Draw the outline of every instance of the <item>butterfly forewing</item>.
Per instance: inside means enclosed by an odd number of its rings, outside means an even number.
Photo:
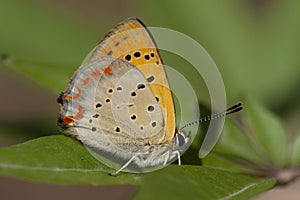
[[[141,21],[135,18],[130,18],[115,26],[98,45],[87,60],[86,63],[90,63],[99,58],[106,56],[123,59],[139,69],[142,73],[144,77],[148,82],[155,98],[163,112],[166,136],[165,140],[168,142],[173,138],[175,130],[175,113],[173,104],[173,100],[165,70],[156,45],[149,31]]]

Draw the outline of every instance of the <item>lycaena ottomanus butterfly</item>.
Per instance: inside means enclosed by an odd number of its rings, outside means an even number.
[[[117,169],[113,174],[117,174],[121,171],[140,172],[146,172],[158,169],[177,159],[179,164],[181,155],[191,142],[190,134],[184,134],[183,130],[187,125],[176,131],[174,106],[171,91],[162,60],[155,43],[149,31],[141,21],[135,18],[129,18],[113,28],[97,46],[75,73],[71,79],[65,91],[59,96],[58,101],[61,110],[58,119],[58,125],[63,129],[65,134],[72,136],[79,140],[102,162],[111,167]],[[223,116],[241,109],[242,105],[238,104],[220,113],[197,120],[192,124]]]

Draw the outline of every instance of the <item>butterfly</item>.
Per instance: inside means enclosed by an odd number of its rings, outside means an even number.
[[[60,105],[60,113],[57,121],[58,125],[66,134],[79,140],[105,164],[117,170],[112,174],[117,174],[122,171],[137,172],[147,172],[163,167],[177,159],[180,166],[180,156],[187,149],[191,142],[191,134],[185,134],[182,128],[176,131],[174,104],[170,87],[162,60],[152,35],[143,23],[138,18],[129,18],[115,26],[96,47],[71,78],[65,91],[61,93],[57,100]],[[239,109],[240,104],[214,116],[223,116]],[[211,117],[196,120],[200,122],[214,117]]]

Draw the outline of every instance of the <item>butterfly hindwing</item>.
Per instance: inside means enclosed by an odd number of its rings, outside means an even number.
[[[104,57],[82,67],[77,71],[65,93],[65,98],[72,98],[65,102],[63,115],[75,120],[76,137],[82,141],[86,141],[87,145],[94,146],[99,146],[110,143],[129,151],[138,151],[134,144],[143,146],[146,143],[160,144],[165,138],[164,131],[164,122],[163,113],[153,94],[147,81],[139,70],[135,67],[123,60]],[[102,141],[98,144],[90,144],[92,141]],[[74,96],[68,97],[68,92]]]

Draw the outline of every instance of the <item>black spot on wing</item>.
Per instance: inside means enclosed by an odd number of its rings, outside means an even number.
[[[144,89],[145,87],[145,85],[143,84],[139,84],[137,87],[137,89]]]
[[[135,51],[134,55],[133,53],[134,57],[139,58],[141,55],[141,53],[137,51],[136,53]]]
[[[149,77],[148,76],[147,80],[149,83],[153,82],[154,78],[155,79],[153,75]]]
[[[111,56],[112,55],[112,51],[110,50],[107,54],[107,56]]]

